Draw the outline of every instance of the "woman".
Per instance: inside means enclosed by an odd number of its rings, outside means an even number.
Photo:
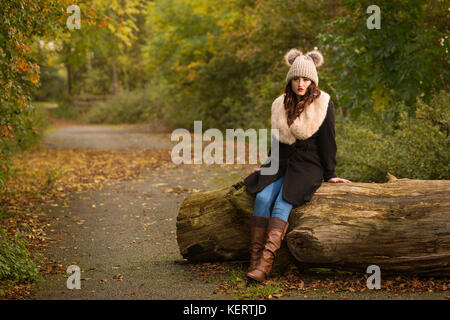
[[[323,55],[317,51],[312,51],[304,55],[297,49],[291,49],[284,57],[290,68],[286,78],[286,85],[284,93],[273,102],[271,113],[272,129],[279,129],[279,168],[277,173],[273,175],[260,175],[260,168],[255,168],[252,172],[244,181],[247,191],[256,195],[253,215],[251,221],[250,265],[247,278],[261,282],[266,280],[272,268],[273,261],[287,232],[289,214],[293,208],[311,200],[312,196],[321,185],[322,179],[326,182],[341,183],[351,183],[351,181],[337,177],[334,172],[336,165],[336,148],[334,122],[334,107],[329,95],[318,88],[318,77],[316,67],[323,65]],[[272,216],[270,216],[270,208],[274,201]],[[261,167],[271,166],[269,161]]]

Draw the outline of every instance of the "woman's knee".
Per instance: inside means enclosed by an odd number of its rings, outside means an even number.
[[[282,198],[282,194],[280,191],[280,193],[276,200],[274,204],[274,207],[272,212],[272,216],[281,218],[286,221],[287,221],[291,211],[292,211],[293,207],[293,205],[286,201]]]
[[[266,193],[261,191],[261,192],[258,193],[256,197],[256,201],[258,204],[265,205],[270,205],[272,204],[272,200],[269,193]]]

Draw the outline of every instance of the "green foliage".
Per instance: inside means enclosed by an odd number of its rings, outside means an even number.
[[[36,281],[40,281],[42,277],[39,273],[37,265],[31,258],[25,243],[23,239],[18,234],[11,239],[4,230],[0,226],[0,281],[8,280],[13,282],[20,283]]]
[[[81,0],[76,3],[82,12],[81,29],[62,30],[57,40],[57,51],[60,63],[64,65],[67,75],[67,93],[71,98],[79,94],[100,94],[113,93],[120,88],[131,89],[142,86],[146,77],[141,56],[141,47],[146,38],[142,10],[148,0],[143,1],[133,0]]]
[[[400,117],[396,129],[386,128],[376,129],[371,119],[363,119],[359,124],[337,116],[336,125],[338,152],[337,158],[338,164],[337,171],[339,175],[354,181],[379,182],[385,182],[387,171],[398,178],[425,179],[450,179],[449,165],[450,161],[450,140],[449,136],[450,120],[450,94],[442,90],[438,95],[432,98],[432,103],[426,104],[420,100],[414,117],[408,117],[406,106],[401,107]],[[390,126],[389,122],[384,126]]]
[[[398,149],[397,155],[389,157],[388,167],[400,177],[404,177],[420,179],[441,179],[445,180],[450,179],[450,139],[449,135],[450,121],[450,94],[441,90],[440,94],[433,98],[432,102],[428,105],[419,100],[418,106],[414,118],[409,118],[406,112],[402,113],[399,123],[399,127],[392,138],[395,151]]]
[[[139,123],[152,118],[152,109],[149,100],[148,91],[141,89],[128,92],[127,90],[110,97],[105,101],[92,106],[89,110],[83,117],[88,123],[106,123],[110,124],[127,123]]]
[[[330,1],[300,2],[250,1],[246,0],[230,1],[216,1],[198,0],[194,1],[180,0],[172,1],[162,0],[149,4],[147,11],[147,24],[149,39],[144,54],[152,84],[163,81],[165,87],[149,86],[150,90],[162,96],[165,119],[174,127],[184,127],[192,130],[194,120],[201,119],[205,127],[215,127],[221,129],[233,127],[269,127],[270,104],[284,88],[284,78],[288,69],[283,60],[283,56],[287,50],[293,47],[299,47],[303,50],[313,50],[315,33],[324,25],[324,21],[316,18],[319,11],[326,19],[334,13],[326,8]],[[315,20],[315,27],[311,28],[311,20]]]
[[[24,0],[20,1],[1,1],[0,6],[0,129],[0,187],[4,186],[8,170],[8,159],[11,155],[22,147],[26,147],[33,141],[38,130],[34,120],[34,109],[30,104],[32,92],[39,82],[40,78],[40,68],[33,56],[31,48],[35,37],[44,37],[53,32],[58,24],[58,19],[64,11],[64,2],[56,0]]]
[[[77,109],[71,101],[67,99],[58,102],[58,108],[52,109],[52,113],[55,117],[65,119],[71,120],[75,120],[79,118],[80,114],[80,110],[77,110]]]
[[[364,182],[375,181],[380,182],[385,181],[386,170],[383,159],[385,155],[381,152],[384,142],[382,136],[363,126],[358,125],[346,118],[336,117],[336,140],[338,147],[336,172],[340,177],[344,177],[352,181],[359,181]]]
[[[14,212],[10,211],[3,211],[7,209],[0,209],[0,219],[9,218],[14,216],[15,214]]]
[[[411,0],[405,1],[377,1],[381,11],[381,29],[368,30],[366,22],[370,15],[365,10],[374,3],[369,0],[360,1],[348,0],[344,2],[343,14],[330,21],[325,31],[318,36],[319,44],[328,60],[321,74],[336,97],[337,103],[343,108],[345,115],[349,114],[355,119],[365,112],[369,113],[378,112],[395,107],[397,102],[404,103],[410,116],[414,113],[416,99],[421,96],[428,103],[434,91],[448,88],[447,81],[449,77],[448,42],[448,17],[444,17],[448,7],[441,1]]]

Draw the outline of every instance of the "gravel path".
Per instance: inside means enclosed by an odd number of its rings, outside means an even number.
[[[128,126],[109,126],[87,125],[74,125],[72,126],[64,127],[52,132],[43,139],[46,144],[49,148],[60,148],[65,149],[82,148],[97,149],[116,150],[134,148],[153,149],[157,149],[161,148],[170,149],[174,143],[170,141],[170,133],[151,132],[149,128],[145,128],[135,129]]]
[[[154,171],[134,181],[107,181],[113,184],[102,190],[97,190],[86,193],[73,194],[68,207],[64,207],[62,203],[50,205],[46,208],[47,215],[57,221],[51,228],[49,236],[52,240],[44,255],[64,269],[73,264],[79,265],[81,269],[81,290],[69,290],[66,286],[67,274],[50,274],[45,281],[36,287],[33,299],[233,299],[233,297],[215,293],[217,282],[208,283],[195,276],[180,254],[176,240],[176,221],[179,205],[191,192],[179,193],[161,192],[165,189],[177,187],[205,190],[211,187],[207,185],[220,170],[220,166],[185,165]],[[157,148],[171,148],[170,133],[151,133],[116,127],[78,125],[57,129],[44,138],[47,148],[73,148],[78,147],[98,149]]]

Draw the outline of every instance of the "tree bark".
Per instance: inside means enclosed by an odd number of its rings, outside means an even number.
[[[68,94],[70,98],[72,95],[72,69],[70,64],[68,63],[66,63],[67,77],[67,84]]]
[[[346,184],[324,183],[316,192],[311,201],[292,210],[289,219],[289,227],[285,242],[285,249],[280,250],[281,264],[286,264],[293,258],[297,266],[304,268],[317,267],[324,267],[365,273],[368,265],[378,265],[383,273],[409,273],[421,275],[442,275],[446,276],[450,274],[450,180],[424,180],[398,179],[388,174],[389,179],[388,183],[358,183]],[[182,256],[192,262],[228,260],[249,260],[248,250],[250,241],[249,224],[253,209],[255,197],[247,192],[241,181],[232,187],[190,195],[181,205],[177,220],[177,238]],[[280,264],[278,257],[274,265]]]

